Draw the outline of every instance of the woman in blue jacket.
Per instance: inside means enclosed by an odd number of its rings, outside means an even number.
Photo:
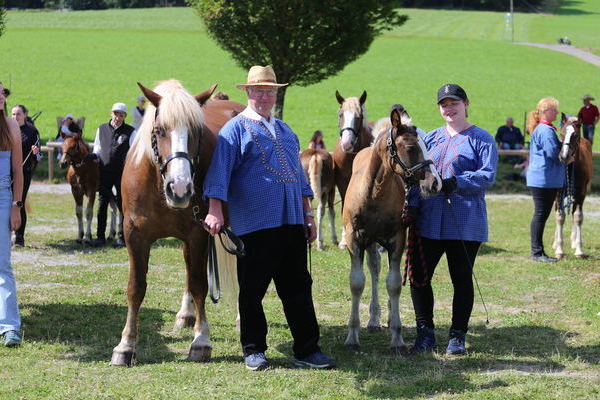
[[[532,133],[530,145],[530,160],[526,178],[528,187],[532,195],[534,204],[534,213],[530,224],[531,247],[531,257],[534,261],[543,262],[557,262],[556,258],[547,256],[544,251],[543,236],[545,225],[551,211],[553,203],[559,189],[564,186],[565,174],[565,167],[559,160],[559,155],[562,144],[556,135],[556,129],[552,123],[557,119],[559,103],[555,98],[548,97],[540,100],[535,110],[530,113],[528,120],[528,131]]]

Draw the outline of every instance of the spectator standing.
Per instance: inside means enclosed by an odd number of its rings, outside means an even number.
[[[131,108],[131,113],[133,121],[132,125],[137,132],[142,123],[144,115],[146,108],[146,98],[143,96],[137,96],[137,105]]]
[[[308,148],[311,149],[326,149],[326,147],[323,139],[323,135],[322,131],[318,130],[316,130],[313,134],[311,140],[309,141]]]
[[[96,133],[93,151],[88,158],[99,160],[100,166],[99,193],[99,203],[97,215],[97,238],[91,243],[94,247],[106,245],[105,235],[107,218],[107,210],[110,200],[113,196],[113,186],[116,190],[116,201],[121,215],[122,215],[121,198],[121,179],[127,153],[134,139],[134,128],[124,122],[127,116],[127,106],[123,103],[115,103],[111,110],[111,120],[99,126]],[[123,238],[122,224],[119,224],[118,238],[113,247],[121,247],[125,245]]]
[[[598,122],[600,118],[600,114],[597,106],[591,104],[591,101],[595,100],[591,95],[585,94],[582,99],[584,106],[580,110],[578,114],[578,118],[582,125],[583,137],[589,140],[593,144],[594,133],[595,131],[595,126]]]
[[[531,257],[534,261],[543,262],[557,262],[556,258],[547,256],[544,251],[543,236],[546,222],[552,209],[558,190],[564,186],[565,176],[565,167],[559,160],[559,154],[562,144],[557,135],[556,129],[553,124],[558,114],[559,101],[549,96],[540,100],[535,110],[530,113],[528,120],[528,131],[532,132],[530,146],[529,165],[527,169],[526,181],[534,202],[534,213],[530,225]]]
[[[33,126],[26,122],[26,118],[28,110],[24,105],[18,105],[12,108],[12,116],[17,122],[20,128],[22,148],[23,170],[23,176],[24,180],[22,196],[23,203],[25,202],[31,181],[33,172],[37,164],[40,154],[40,138],[38,130]],[[27,220],[26,207],[21,207],[20,213],[21,217],[21,226],[15,232],[15,236],[14,247],[24,247],[24,236]]]
[[[0,334],[4,339],[4,345],[8,347],[18,346],[21,342],[21,323],[18,305],[16,284],[11,264],[11,231],[17,230],[21,223],[20,210],[23,206],[22,198],[23,184],[21,137],[18,124],[14,119],[8,117],[5,112],[6,108],[5,89],[0,81]]]

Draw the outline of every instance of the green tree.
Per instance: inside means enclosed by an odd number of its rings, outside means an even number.
[[[4,32],[5,24],[5,15],[6,17],[4,6],[5,6],[5,2],[4,0],[0,0],[0,35],[1,37]]]
[[[384,31],[401,25],[409,18],[399,13],[400,0],[252,0],[244,1],[234,0],[188,0],[204,21],[210,36],[223,48],[228,51],[242,68],[248,69],[253,65],[272,65],[279,81],[304,86],[316,83],[339,72],[348,64],[367,51],[374,39]],[[275,112],[276,117],[282,118],[286,88],[279,89]]]

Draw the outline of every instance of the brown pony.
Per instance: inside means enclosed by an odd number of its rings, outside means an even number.
[[[562,147],[559,156],[560,161],[567,165],[568,176],[565,189],[567,196],[565,200],[572,200],[571,206],[573,217],[573,222],[571,234],[571,246],[575,251],[575,256],[579,258],[585,257],[582,238],[583,206],[586,195],[590,191],[593,172],[592,147],[591,143],[580,135],[581,124],[575,116],[567,117],[563,115],[563,127],[561,131]],[[557,225],[553,245],[557,259],[564,257],[563,242],[563,226],[566,219],[562,194],[560,190],[555,201],[556,221]],[[569,172],[574,168],[573,175]],[[570,181],[574,176],[574,182]]]
[[[127,158],[122,179],[122,189],[124,220],[124,235],[130,262],[130,274],[128,288],[128,310],[126,322],[119,345],[114,348],[111,365],[130,365],[133,361],[138,334],[138,313],[146,291],[149,254],[152,243],[160,238],[175,237],[183,241],[183,254],[186,264],[186,287],[182,302],[182,309],[178,312],[176,326],[183,326],[194,322],[194,338],[189,351],[189,359],[195,361],[209,361],[212,347],[209,336],[209,326],[205,311],[205,301],[208,286],[206,269],[207,257],[207,233],[197,221],[203,220],[208,209],[201,199],[202,184],[215,146],[219,129],[233,116],[243,110],[246,106],[230,101],[207,101],[217,85],[195,96],[190,95],[177,80],[169,80],[160,83],[153,91],[139,84],[145,96],[150,102],[136,138]]]
[[[332,241],[336,247],[338,244],[335,228],[335,212],[334,208],[335,190],[335,184],[332,157],[327,150],[319,149],[308,149],[301,152],[300,159],[305,173],[313,191],[314,197],[317,201],[317,216],[316,220],[317,226],[317,250],[323,250],[322,220],[325,209],[325,204],[327,204],[329,213]]]
[[[350,285],[352,297],[349,331],[345,344],[348,348],[358,349],[360,325],[359,314],[360,299],[365,285],[365,275],[363,271],[363,261],[365,250],[368,254],[368,263],[371,274],[372,290],[369,321],[367,327],[369,331],[381,330],[380,316],[381,312],[378,297],[378,285],[381,259],[377,247],[378,243],[387,250],[389,265],[389,272],[386,280],[389,299],[388,304],[389,310],[388,323],[391,334],[391,350],[396,353],[405,351],[406,347],[402,338],[399,305],[399,298],[401,290],[401,278],[400,263],[406,240],[406,231],[402,218],[406,192],[406,181],[416,185],[420,181],[420,192],[425,196],[436,193],[439,189],[441,180],[428,159],[425,147],[406,112],[394,108],[389,119],[380,120],[375,127],[376,139],[372,146],[361,151],[354,160],[352,175],[346,194],[343,216],[347,246],[351,260]]]
[[[72,194],[76,204],[76,214],[78,222],[78,231],[77,242],[89,244],[91,241],[91,228],[93,216],[93,210],[96,193],[98,189],[99,179],[99,172],[98,163],[94,161],[86,161],[86,156],[91,153],[80,132],[73,135],[65,135],[61,133],[61,137],[65,140],[61,143],[62,155],[59,163],[60,167],[64,169],[68,167],[66,174],[66,178],[70,185]],[[114,239],[116,232],[117,206],[115,200],[111,198],[110,205],[112,210],[109,240]],[[84,235],[83,220],[83,199],[85,195],[88,199],[86,210],[86,229]]]
[[[367,119],[364,105],[368,93],[364,90],[360,98],[355,97],[343,98],[337,90],[336,93],[336,98],[340,106],[338,113],[338,124],[340,137],[334,149],[333,154],[334,171],[335,183],[340,194],[343,211],[346,193],[352,173],[352,166],[354,159],[359,151],[371,145],[373,140],[372,129]],[[345,248],[346,245],[344,232],[342,232],[342,240],[339,244],[339,248]]]

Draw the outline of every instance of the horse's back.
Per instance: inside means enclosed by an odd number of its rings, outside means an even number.
[[[202,106],[205,126],[213,133],[217,134],[221,128],[226,123],[232,118],[243,111],[246,107],[245,105],[235,102],[227,100],[212,100],[214,101],[209,101]]]

